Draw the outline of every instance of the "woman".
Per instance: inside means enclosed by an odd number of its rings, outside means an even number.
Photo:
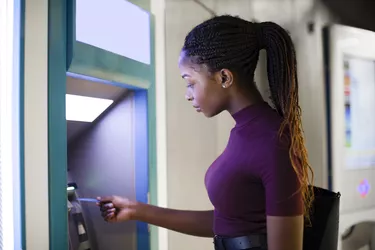
[[[254,23],[235,17],[226,15],[212,18],[195,27],[187,36],[178,61],[182,77],[187,83],[186,98],[198,112],[202,112],[207,117],[212,117],[225,110],[231,114],[237,123],[232,130],[228,144],[222,155],[215,160],[206,173],[205,182],[209,197],[215,208],[214,211],[185,211],[162,208],[140,203],[116,196],[99,199],[103,217],[110,222],[117,222],[129,220],[138,220],[183,233],[203,237],[214,237],[215,249],[235,250],[240,249],[302,250],[304,215],[308,218],[308,212],[313,199],[309,184],[308,175],[311,170],[307,158],[301,125],[301,112],[298,99],[298,85],[295,50],[290,37],[284,29],[272,22]],[[261,49],[267,50],[267,65],[270,91],[274,109],[264,102],[254,83],[254,74]]]

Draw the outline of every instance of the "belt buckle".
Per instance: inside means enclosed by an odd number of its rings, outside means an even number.
[[[214,242],[215,250],[226,250],[226,248],[224,244],[224,239],[215,235],[214,240]]]

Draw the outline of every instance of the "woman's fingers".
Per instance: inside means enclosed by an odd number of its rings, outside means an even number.
[[[103,211],[110,209],[113,209],[114,207],[113,203],[107,203],[103,204],[100,204],[100,210]]]
[[[116,209],[115,208],[111,208],[109,209],[102,209],[101,212],[102,210],[102,215],[103,217],[107,215],[108,214],[112,213],[113,215],[116,211]]]

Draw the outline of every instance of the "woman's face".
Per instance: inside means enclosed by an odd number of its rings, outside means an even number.
[[[185,98],[192,103],[192,105],[196,110],[197,112],[201,112],[207,117],[212,117],[216,115],[225,110],[228,100],[228,94],[226,90],[222,85],[222,78],[219,72],[215,73],[210,73],[206,65],[201,65],[193,64],[189,58],[184,56],[184,53],[182,52],[179,59],[179,67],[182,77],[186,83],[186,89]]]

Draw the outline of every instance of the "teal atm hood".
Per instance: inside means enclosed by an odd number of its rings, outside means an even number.
[[[156,136],[155,91],[154,20],[152,14],[129,2],[122,0],[101,1],[97,0],[49,0],[48,41],[48,140],[49,150],[48,154],[49,162],[49,214],[50,250],[68,250],[67,201],[67,149],[65,107],[66,84],[67,72],[103,80],[107,83],[132,89],[135,94],[135,114],[137,142],[135,146],[136,170],[136,179],[147,176],[149,180],[148,186],[137,187],[137,200],[148,203],[148,193],[151,198],[151,203],[156,204]],[[143,223],[137,223],[137,248],[142,250],[157,249],[157,232],[153,227],[149,233],[147,225]],[[116,41],[121,39],[129,46],[142,45],[143,54],[145,50],[150,54],[141,56],[127,54],[137,49],[110,48]],[[101,11],[104,16],[112,16],[112,21],[116,19],[121,20],[127,19],[128,24],[124,23],[92,23],[93,18],[107,20],[96,16]],[[83,34],[78,32],[98,33],[98,41],[93,41],[93,36]],[[107,32],[108,37],[104,37],[102,32]],[[105,6],[100,9],[92,9],[96,7]],[[138,28],[131,30],[132,25]],[[138,29],[140,34],[133,33]],[[104,49],[98,46],[106,45]],[[143,24],[137,27],[137,23]]]

